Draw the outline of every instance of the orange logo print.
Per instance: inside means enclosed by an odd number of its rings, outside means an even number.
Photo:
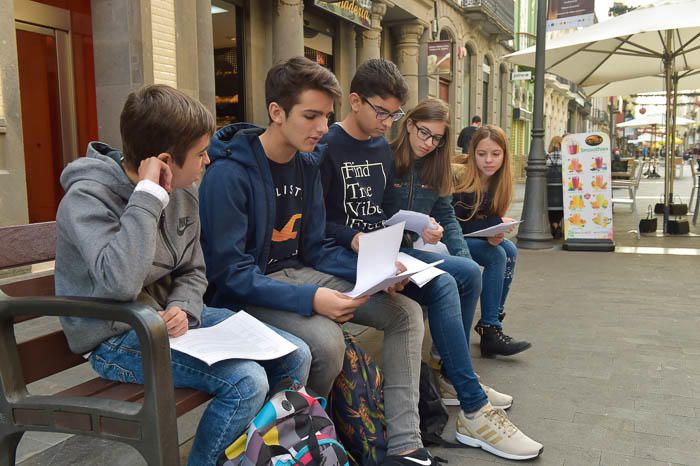
[[[301,219],[302,214],[294,214],[287,223],[281,230],[273,229],[272,238],[272,242],[283,242],[297,237],[298,232],[294,231],[294,228],[297,220]]]

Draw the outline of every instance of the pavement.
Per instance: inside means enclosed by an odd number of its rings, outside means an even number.
[[[485,383],[514,396],[514,404],[508,412],[512,421],[528,435],[544,444],[544,453],[528,464],[544,465],[623,466],[700,465],[700,286],[699,281],[700,227],[691,225],[691,235],[681,237],[645,236],[638,240],[630,231],[635,224],[629,206],[617,206],[614,213],[616,253],[562,251],[560,242],[545,250],[520,250],[515,278],[506,308],[505,332],[515,337],[532,341],[532,349],[511,358],[481,359],[478,349],[478,335],[472,334],[474,365]],[[21,442],[19,465],[144,465],[136,452],[121,444],[77,437],[31,433]],[[476,449],[435,449],[433,453],[448,460],[450,465],[518,464]],[[29,387],[33,393],[50,393],[91,373],[83,367]],[[646,205],[656,203],[663,188],[662,180],[643,180],[638,195],[638,213],[646,212]],[[184,459],[202,409],[178,419]],[[377,355],[382,333],[367,329],[361,336],[365,349]],[[685,176],[676,182],[676,191],[687,202],[692,184],[687,166]],[[56,322],[45,320],[19,330],[21,340]],[[520,217],[525,185],[518,185],[510,216]],[[452,416],[444,437],[454,439],[454,419],[458,408],[450,408]],[[430,347],[428,334],[424,350]]]

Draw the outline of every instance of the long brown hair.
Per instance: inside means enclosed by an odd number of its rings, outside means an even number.
[[[450,133],[448,105],[442,100],[428,97],[407,113],[406,117],[402,120],[397,136],[390,144],[393,152],[396,172],[398,176],[403,176],[409,171],[414,161],[409,139],[409,134],[407,126],[409,120],[415,123],[426,121],[440,121],[446,124],[443,137],[446,142],[443,147],[435,149],[424,157],[424,163],[421,174],[421,183],[426,185],[438,192],[439,196],[446,196],[451,194],[453,185],[451,171],[451,155],[453,151],[452,139]]]
[[[488,214],[501,217],[505,215],[510,205],[512,199],[513,185],[511,161],[506,134],[500,127],[493,125],[486,125],[477,129],[471,139],[468,156],[455,156],[453,167],[455,175],[454,193],[475,193],[474,206],[466,206],[472,210],[471,216],[467,219],[458,219],[466,221],[474,217],[481,203],[483,192],[482,176],[476,164],[476,148],[482,140],[489,139],[497,143],[503,152],[503,163],[501,167],[490,179],[488,189],[493,197],[488,209]]]

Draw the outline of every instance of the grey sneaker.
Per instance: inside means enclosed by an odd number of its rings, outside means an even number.
[[[439,371],[437,374],[438,386],[443,403],[447,406],[459,406],[459,401],[454,387]],[[499,392],[492,388],[480,382],[482,388],[488,397],[488,401],[494,408],[507,409],[512,406],[513,398],[512,396]]]
[[[525,460],[535,458],[543,452],[543,445],[531,439],[521,432],[508,418],[505,412],[501,409],[495,408],[488,403],[476,413],[472,419],[468,418],[461,410],[457,419],[456,441],[469,446],[481,448],[497,456],[512,460]]]

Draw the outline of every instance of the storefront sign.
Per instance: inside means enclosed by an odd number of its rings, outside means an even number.
[[[566,247],[568,242],[581,243],[598,241],[612,245],[613,235],[611,172],[611,157],[609,136],[603,133],[580,133],[567,135],[563,140],[561,149],[563,194],[565,249],[575,249]]]
[[[594,20],[594,0],[549,0],[549,3],[546,27],[547,31],[589,26],[593,24]]]
[[[371,25],[371,15],[372,0],[347,0],[328,2],[320,0],[314,0],[314,5],[319,7],[363,27],[369,29]]]
[[[427,43],[427,71],[428,75],[447,75],[451,74],[452,66],[452,42],[448,40],[443,41],[435,41]]]
[[[512,81],[525,80],[530,80],[532,75],[531,71],[513,71],[511,75],[511,79]]]

